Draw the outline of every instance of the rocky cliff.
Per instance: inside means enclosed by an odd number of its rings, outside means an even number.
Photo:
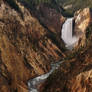
[[[34,12],[29,12],[32,10],[27,8],[21,3],[16,1],[16,3],[11,1],[1,0],[0,3],[0,92],[28,92],[27,83],[29,79],[45,73],[50,69],[50,63],[58,60],[65,56],[62,51],[62,46],[63,45],[59,44],[61,40],[59,37],[59,39],[55,37],[58,37],[61,27],[62,23],[64,22],[65,18],[54,9],[49,8],[45,7],[46,9],[46,14],[40,7],[41,11],[37,11],[33,13]],[[55,22],[60,23],[60,24],[56,26]],[[13,2],[13,5],[17,5],[16,7],[12,6],[12,4]],[[37,13],[38,13],[38,15],[40,19],[37,18]],[[43,14],[44,15],[43,17],[39,14]],[[41,21],[42,19],[42,23]]]
[[[50,62],[54,62],[66,57],[68,55],[66,49],[64,48],[64,44],[60,37],[61,33],[61,28],[66,18],[61,15],[63,14],[61,14],[54,9],[50,7],[46,4],[42,4],[36,7],[36,10],[31,8],[27,5],[26,4],[28,3],[18,2],[22,0],[14,0],[14,3],[10,0],[0,0],[0,92],[28,92],[28,89],[27,84],[28,80],[35,77],[45,73],[49,71],[50,69]],[[79,85],[81,85],[80,83],[83,77],[85,79],[92,75],[91,74],[90,69],[91,71],[91,48],[85,48],[87,49],[82,51],[83,54],[79,53],[78,55],[75,59],[68,60],[63,64],[55,74],[50,77],[51,80],[47,80],[47,84],[44,84],[44,89],[42,86],[42,91],[45,92],[57,92],[55,91],[62,92],[60,91],[71,89],[71,90],[72,91],[65,91],[68,92],[76,92],[72,90],[76,90],[79,86],[76,86],[78,81]],[[84,16],[83,19],[81,17],[81,25],[83,24],[82,28],[81,26],[76,24],[76,29],[80,29],[84,31],[84,25],[85,27],[85,32],[90,20],[86,21],[85,23],[85,18]],[[83,14],[86,15],[89,20],[91,16],[87,16],[87,14]],[[89,72],[82,72],[85,70],[86,71],[88,68]],[[76,19],[77,21],[77,16],[80,14],[76,15],[75,21]],[[78,78],[82,78],[79,81],[78,80],[77,82]],[[56,87],[55,83],[59,83]],[[75,85],[73,85],[73,82],[75,82]],[[81,58],[77,59],[77,57],[79,57]],[[69,86],[70,82],[72,84]],[[89,15],[90,11],[88,11]],[[89,34],[89,30],[87,33]],[[72,75],[70,74],[75,73]],[[84,13],[86,13],[85,10]],[[91,46],[92,45],[88,46],[91,47]],[[80,67],[77,66],[81,65],[80,66]],[[87,76],[84,75],[87,74]],[[60,75],[62,76],[57,76]]]
[[[80,34],[80,31],[82,35],[81,35],[80,39],[83,39],[78,41],[80,42],[78,43],[81,43],[79,46],[78,44],[75,50],[77,49],[77,51],[74,51],[68,54],[67,58],[65,58],[65,60],[61,66],[55,71],[53,73],[40,88],[41,92],[92,92],[92,41],[91,43],[92,39],[92,13],[91,9],[87,8],[85,8],[85,9],[77,11],[75,14],[75,24],[74,28],[75,32],[74,34]],[[83,42],[83,47],[79,47],[81,46],[80,45],[82,46],[82,45]]]

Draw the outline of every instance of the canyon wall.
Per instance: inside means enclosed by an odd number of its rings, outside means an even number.
[[[66,49],[65,49],[63,41],[61,39],[61,30],[62,26],[66,19],[66,18],[61,15],[63,14],[61,14],[47,5],[42,4],[42,5],[37,6],[36,12],[24,6],[24,4],[20,2],[15,0],[16,2],[15,7],[11,5],[12,3],[7,2],[10,0],[0,0],[0,92],[28,92],[28,89],[27,84],[28,80],[35,77],[48,72],[50,70],[50,66],[51,62],[59,61],[61,59],[67,56],[67,54],[71,53],[67,53]],[[75,86],[77,85],[72,86],[74,79],[74,78],[78,78],[83,75],[85,74],[83,73],[79,75],[78,74],[78,73],[84,71],[80,69],[82,68],[86,70],[86,64],[91,65],[91,54],[91,50],[89,50],[83,54],[85,56],[89,56],[89,59],[90,62],[84,61],[88,59],[87,57],[82,58],[82,54],[79,57],[84,60],[80,60],[77,60],[77,58],[73,59],[73,63],[72,60],[71,60],[64,64],[59,69],[60,72],[55,73],[56,78],[62,78],[59,80],[55,79],[53,75],[49,83],[47,79],[47,84],[43,84],[44,88],[43,87],[41,88],[43,92],[56,92],[57,89],[60,92],[63,90],[61,89],[66,90],[67,87],[68,88],[76,90]],[[84,24],[85,24],[86,29],[88,27],[89,21],[87,22],[80,22]],[[67,83],[71,83],[70,87],[66,82],[67,82],[69,78],[71,78],[71,82],[70,81]],[[76,74],[76,77],[72,77],[73,72],[75,76]],[[89,77],[90,73],[91,73],[89,68],[89,75],[86,77]],[[63,86],[62,84],[62,79],[64,82]],[[66,68],[63,71],[62,67]],[[58,83],[58,85],[57,86],[54,84]],[[57,76],[61,74],[61,77]],[[90,18],[89,16],[86,18]],[[75,91],[71,91],[69,92],[73,92]],[[48,88],[45,90],[43,89]],[[80,66],[80,67],[77,66],[81,65]],[[83,62],[85,63],[80,63]],[[77,69],[78,71],[75,70]],[[67,76],[72,76],[70,77]]]
[[[28,80],[35,77],[45,73],[49,71],[50,69],[50,63],[53,62],[57,61],[66,55],[62,52],[62,45],[59,45],[61,40],[59,39],[57,43],[56,37],[58,37],[58,28],[61,29],[61,26],[65,19],[64,17],[55,10],[51,9],[47,9],[47,13],[54,13],[55,15],[53,18],[48,15],[44,15],[42,18],[43,22],[48,21],[47,24],[51,23],[56,22],[56,20],[52,21],[55,17],[56,16],[58,17],[57,21],[61,23],[59,26],[54,25],[51,27],[52,23],[51,25],[47,25],[45,28],[35,16],[34,18],[35,14],[30,13],[31,9],[29,10],[25,7],[20,2],[16,2],[19,8],[17,8],[21,11],[18,11],[12,7],[10,1],[9,2],[4,0],[1,0],[0,3],[0,92],[26,92],[28,91],[27,84]],[[50,30],[53,29],[53,31]],[[49,18],[45,18],[46,17],[47,17]]]
[[[91,43],[92,39],[92,13],[91,9],[87,8],[85,8],[85,9],[77,11],[75,14],[75,22],[74,31],[75,29],[74,36],[75,34],[79,36],[79,34],[83,34],[80,37],[80,41],[79,39],[78,43],[75,48],[75,51],[71,52],[71,53],[69,52],[67,57],[63,63],[59,68],[60,69],[55,70],[52,74],[46,81],[45,83],[40,86],[40,91],[43,92],[92,92],[92,41]]]

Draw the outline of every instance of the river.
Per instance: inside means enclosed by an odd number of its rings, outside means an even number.
[[[65,22],[62,27],[61,33],[61,37],[65,44],[66,44],[66,48],[70,50],[72,50],[72,48],[73,48],[75,43],[77,42],[79,38],[74,35],[73,34],[73,18],[68,18]],[[29,92],[39,92],[37,88],[37,84],[38,85],[46,80],[52,73],[56,68],[57,70],[59,66],[61,66],[59,65],[65,61],[60,61],[58,62],[57,62],[53,64],[51,64],[51,70],[47,73],[39,76],[35,78],[29,80],[28,83]]]
[[[52,63],[51,66],[51,70],[47,73],[39,76],[35,78],[29,80],[28,83],[29,92],[39,92],[37,88],[37,84],[38,85],[46,80],[50,75],[51,73],[52,75],[52,73],[55,69],[59,69],[57,68],[59,67],[62,62],[63,64],[63,61],[58,61],[60,62]]]

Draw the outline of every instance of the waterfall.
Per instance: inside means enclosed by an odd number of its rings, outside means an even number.
[[[72,49],[74,45],[78,40],[78,39],[79,38],[74,35],[73,37],[73,27],[72,29],[73,25],[73,18],[68,18],[70,19],[67,19],[63,25],[61,32],[62,33],[61,37],[65,43],[67,48],[70,49]],[[51,70],[47,73],[34,78],[29,80],[28,83],[29,92],[39,92],[37,88],[38,85],[43,82],[51,75],[53,71],[59,67],[61,63],[65,62],[64,61],[60,61],[54,64],[51,64]]]
[[[50,73],[51,75],[53,71],[59,67],[62,62],[63,64],[63,61],[59,61],[61,62],[58,62],[51,64],[51,70],[47,73],[39,76],[35,78],[29,80],[28,83],[29,92],[39,92],[37,88],[37,84],[38,85],[46,80],[50,75]]]
[[[79,38],[77,36],[73,35],[73,18],[68,18],[65,22],[62,27],[61,33],[61,37],[65,44],[66,44],[66,48],[71,50],[74,46],[76,43],[77,41],[78,43]]]

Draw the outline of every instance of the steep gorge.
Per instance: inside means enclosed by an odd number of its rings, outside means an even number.
[[[46,4],[42,4],[38,6],[36,11],[31,8],[25,6],[23,3],[19,2],[21,0],[19,0],[15,3],[19,6],[19,11],[18,11],[12,7],[11,6],[6,0],[1,0],[0,3],[0,92],[28,92],[28,88],[27,83],[29,79],[33,78],[46,73],[51,69],[50,64],[57,61],[61,60],[61,59],[66,57],[68,53],[65,48],[63,42],[61,38],[61,28],[66,19],[65,17],[54,9],[50,7]],[[90,10],[85,8],[83,12],[81,9],[81,12],[77,12],[75,18],[76,22],[75,27],[76,34],[80,34],[80,30],[83,31],[83,34],[78,45],[79,47],[85,44],[85,33],[86,29],[88,26],[91,19],[90,18]],[[43,89],[40,91],[47,92],[54,92],[49,90],[56,90],[54,91],[56,92],[57,88],[56,88],[58,85],[60,89],[59,92],[61,92],[62,91],[60,86],[63,84],[54,85],[53,81],[49,81],[53,84],[50,85],[47,79],[47,84],[43,84],[41,89]],[[89,54],[89,48],[88,51],[88,55],[91,61],[91,51]],[[57,76],[59,73],[63,75],[64,74],[61,69],[57,70],[62,72],[62,73],[58,72]],[[67,77],[64,81],[68,81],[66,80],[71,77],[68,77],[67,76],[67,71],[65,75]],[[67,68],[69,67],[64,65],[59,68],[65,67],[63,68],[69,69]],[[69,66],[71,72],[69,72],[70,76],[72,71],[71,67]],[[78,21],[78,17],[79,13],[81,17]],[[75,61],[72,65],[76,65]],[[91,65],[91,62],[87,64]],[[65,77],[59,77],[62,79]],[[61,82],[63,80],[59,80],[61,84]],[[66,87],[68,86],[64,85],[62,86]],[[77,72],[75,68],[73,69]],[[53,86],[56,86],[54,89]],[[80,58],[82,57],[80,54]],[[56,81],[58,80],[52,79]],[[83,59],[86,60],[86,58]],[[46,86],[47,90],[45,88]],[[51,87],[51,89],[48,88]],[[86,51],[84,54],[85,55]],[[49,84],[50,86],[48,87]]]
[[[22,5],[21,3],[17,2],[17,4],[21,10],[22,13],[24,17],[24,19],[22,19],[22,18],[19,12],[18,12],[14,9],[4,0],[0,1],[0,63],[0,91],[3,92],[17,92],[15,91],[22,92],[27,92],[28,90],[27,83],[29,79],[40,75],[46,73],[50,68],[50,63],[54,61],[58,61],[60,58],[65,56],[62,51],[60,46],[59,45],[55,40],[55,37],[57,37],[57,32],[54,27],[52,27],[54,31],[55,32],[50,32],[52,31],[48,30],[41,25],[37,18],[32,15],[27,8]],[[64,20],[65,20],[63,16],[59,14],[55,11],[55,13],[53,9],[51,11],[48,9],[49,12],[54,12],[57,16],[61,16],[56,20],[61,21],[62,24]],[[50,20],[52,16],[47,20],[50,21]],[[59,19],[62,18],[62,20]],[[58,29],[58,26],[57,27]]]

